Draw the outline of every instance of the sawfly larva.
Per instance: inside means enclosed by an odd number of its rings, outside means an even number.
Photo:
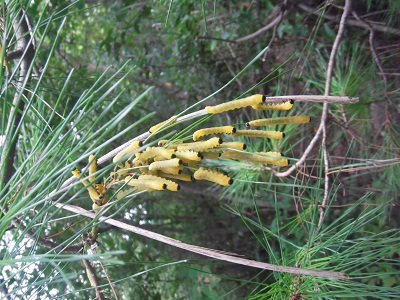
[[[290,110],[293,106],[294,102],[293,100],[289,100],[282,103],[262,103],[254,105],[252,105],[252,108],[256,110]]]
[[[193,133],[193,140],[196,141],[201,137],[213,134],[220,134],[224,133],[227,134],[231,134],[236,132],[236,128],[232,126],[219,126],[221,127],[216,127],[206,128],[198,130]]]
[[[265,138],[276,139],[280,139],[284,138],[284,133],[279,131],[273,131],[255,130],[239,130],[233,135],[236,136],[241,136],[254,137]]]
[[[225,174],[217,171],[211,170],[206,169],[202,167],[200,167],[194,174],[194,178],[197,180],[204,180],[216,183],[223,186],[227,186],[232,184],[234,180]]]
[[[290,116],[286,117],[281,117],[265,119],[259,119],[250,121],[245,124],[246,127],[255,126],[255,127],[260,126],[278,125],[281,124],[298,124],[307,123],[311,120],[309,116]]]
[[[245,98],[234,100],[228,102],[213,106],[207,106],[205,107],[205,111],[210,114],[216,114],[224,112],[249,106],[259,105],[260,104],[264,101],[265,98],[266,97],[260,94],[256,94]]]

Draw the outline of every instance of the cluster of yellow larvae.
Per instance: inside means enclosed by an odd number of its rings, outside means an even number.
[[[96,211],[108,201],[107,190],[116,185],[124,187],[117,193],[116,198],[118,199],[129,193],[137,191],[152,191],[161,190],[178,191],[180,187],[179,182],[198,180],[205,180],[224,186],[232,185],[233,181],[226,172],[220,170],[207,167],[204,159],[228,159],[244,161],[252,163],[262,163],[280,167],[288,165],[288,160],[282,157],[280,152],[246,152],[246,144],[240,141],[223,141],[220,136],[208,138],[212,135],[218,135],[225,134],[230,135],[234,138],[241,136],[259,138],[280,139],[284,138],[284,133],[279,131],[260,130],[252,129],[240,130],[232,126],[223,126],[199,129],[193,133],[193,142],[184,142],[178,143],[173,140],[158,140],[158,146],[152,147],[144,147],[142,141],[136,140],[114,157],[115,169],[103,183],[95,183],[94,175],[97,171],[97,163],[92,154],[89,158],[89,175],[88,179],[83,178],[79,170],[75,169],[72,173],[79,178],[87,189],[90,197],[93,201],[93,209]],[[249,97],[232,101],[218,105],[205,107],[206,114],[216,114],[239,108],[250,107],[257,110],[290,110],[293,106],[293,100],[277,103],[265,103],[264,95],[254,95]],[[310,116],[291,116],[285,117],[253,120],[246,123],[246,128],[284,124],[298,124],[310,122]],[[177,117],[172,118],[150,128],[150,133],[154,133],[161,129],[176,123]]]

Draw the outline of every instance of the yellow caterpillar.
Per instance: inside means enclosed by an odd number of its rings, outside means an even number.
[[[89,154],[89,179],[90,183],[93,183],[95,180],[95,176],[92,174],[95,174],[97,171],[97,161],[92,153],[90,156]]]
[[[168,140],[159,140],[158,142],[158,146],[161,147],[163,147],[168,143],[172,141]],[[165,148],[170,149],[176,149],[176,148],[178,144],[170,143],[172,144],[170,144]]]
[[[172,124],[176,122],[177,118],[177,116],[173,116],[167,120],[160,123],[151,127],[149,130],[150,133],[153,133],[157,131],[161,128],[163,127],[167,127],[167,126]]]
[[[181,174],[173,174],[165,173],[161,171],[159,171],[158,170],[157,175],[161,177],[165,177],[179,180],[184,181],[193,181],[193,179],[194,179],[192,175],[183,173]]]
[[[227,186],[232,184],[233,183],[233,179],[221,172],[206,169],[202,167],[200,167],[194,174],[194,178],[197,180],[204,180],[216,183],[223,186]]]
[[[103,195],[98,193],[98,192],[87,179],[82,178],[80,170],[76,168],[72,172],[73,175],[79,179],[84,186],[85,186],[89,193],[91,200],[99,206],[103,205],[102,204],[102,201],[104,197]]]
[[[259,105],[260,104],[265,100],[265,96],[264,96],[260,94],[256,94],[248,97],[231,101],[217,105],[213,106],[207,106],[205,107],[205,111],[210,114],[216,114],[224,112],[249,106]]]
[[[152,171],[163,169],[165,168],[178,167],[181,165],[182,165],[182,160],[181,160],[177,158],[174,158],[172,159],[161,161],[152,162],[149,166],[149,170]]]
[[[215,159],[220,157],[221,155],[220,150],[216,148],[214,149],[207,150],[209,151],[217,149],[220,152],[202,152],[203,158],[208,159]]]
[[[145,151],[143,153],[137,154],[137,158],[143,163],[145,163],[151,158],[153,158],[157,156],[161,156],[166,158],[167,159],[171,159],[176,157],[175,155],[175,151],[172,149],[166,149],[162,147],[147,147]]]
[[[142,175],[138,177],[138,179],[143,180],[152,181],[156,181],[165,184],[167,189],[171,191],[178,191],[180,188],[179,184],[175,183],[174,181],[168,180],[164,178],[152,175]]]
[[[173,174],[178,175],[176,174],[181,174],[183,169],[183,166],[179,166],[177,167],[165,167],[157,169],[155,174],[157,174],[159,170],[160,171],[165,172],[163,173]],[[152,171],[153,173],[153,170]]]
[[[219,126],[221,127],[216,127],[206,128],[198,130],[193,133],[193,140],[196,141],[201,137],[213,134],[219,134],[223,133],[227,134],[231,134],[236,132],[236,128],[232,126]]]
[[[214,148],[218,146],[222,143],[222,139],[217,137],[215,137],[208,140],[199,142],[189,143],[178,144],[177,149],[179,151],[189,151],[187,150],[199,151],[199,152]]]
[[[203,155],[199,152],[197,151],[193,151],[187,150],[189,151],[176,151],[175,153],[176,157],[180,159],[185,163],[186,163],[189,161],[200,161],[203,159]]]
[[[135,179],[131,177],[133,176],[127,176],[125,179],[126,184],[130,186],[133,186],[139,189],[151,191],[156,190],[164,190],[167,188],[167,184],[160,180],[155,180]]]
[[[248,146],[244,143],[240,142],[223,142],[216,148],[228,148],[240,150],[245,150],[247,147]]]
[[[252,108],[256,110],[290,110],[293,106],[294,102],[293,100],[289,100],[282,103],[262,103],[254,105],[252,105]]]
[[[273,131],[255,130],[239,130],[233,135],[236,136],[240,136],[255,137],[264,138],[277,139],[281,139],[284,137],[284,133],[279,131]]]
[[[240,160],[252,162],[258,162],[270,164],[277,166],[287,166],[288,164],[288,160],[280,157],[282,153],[276,152],[260,152],[252,153],[233,151],[225,151],[221,156],[221,158],[228,159]]]
[[[176,157],[175,152],[173,149],[166,149],[162,147],[150,147],[149,150],[153,152],[154,156],[159,156],[163,157],[167,159],[171,159]],[[146,150],[147,152],[147,149]]]
[[[255,127],[260,126],[276,125],[281,124],[298,124],[307,123],[311,120],[309,116],[291,116],[287,117],[281,117],[265,119],[259,119],[250,121],[245,124],[246,127],[255,126]]]
[[[136,140],[137,141],[133,141],[128,147],[121,151],[113,158],[113,162],[116,163],[120,161],[126,155],[131,154],[136,150],[143,146],[143,145],[142,141]]]
[[[95,177],[94,175],[97,171],[97,158],[96,160],[93,154],[92,154],[90,155],[89,156],[89,183],[93,185],[96,190],[98,194],[102,195],[105,191],[105,187],[103,183],[94,183],[95,181]],[[102,204],[105,204],[107,201],[107,199],[105,195],[104,198],[102,200]]]

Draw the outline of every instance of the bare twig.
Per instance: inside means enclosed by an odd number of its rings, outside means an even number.
[[[118,300],[118,297],[116,292],[114,288],[114,286],[109,276],[107,271],[104,266],[104,265],[100,260],[99,263],[101,266],[103,270],[108,282],[111,289],[113,291],[114,297],[115,300]],[[92,247],[92,249],[93,253],[97,254],[97,251],[95,247]],[[97,246],[97,243],[96,244]]]
[[[84,259],[82,261],[85,267],[87,275],[91,285],[95,290],[96,294],[96,299],[100,300],[104,300],[105,298],[102,293],[99,287],[98,286],[100,285],[96,274],[95,269],[88,260]]]
[[[329,196],[329,173],[328,175],[329,167],[328,154],[326,148],[326,121],[328,116],[328,112],[329,104],[325,101],[321,118],[321,124],[323,137],[322,140],[322,145],[324,156],[324,174],[325,179],[324,190],[324,195],[323,200],[320,207],[320,216],[317,228],[320,229],[322,224],[323,218],[328,200]],[[330,95],[333,70],[336,56],[343,34],[346,22],[346,20],[351,8],[351,0],[346,0],[338,31],[331,51],[326,77],[326,82],[324,95]]]
[[[333,48],[331,52],[331,56],[329,61],[327,73],[327,77],[324,96],[320,96],[319,100],[324,101],[323,111],[321,116],[321,120],[320,124],[316,133],[305,150],[303,154],[297,162],[287,170],[283,172],[278,172],[275,170],[273,170],[275,176],[280,177],[284,177],[288,176],[295,170],[302,165],[316,144],[324,130],[326,121],[328,114],[328,102],[325,102],[324,99],[329,99],[323,97],[329,97],[330,89],[330,83],[333,70],[334,58],[332,54],[336,55],[338,45],[340,40],[336,39],[334,43]],[[354,97],[343,97],[344,99],[347,98],[348,102],[346,103],[353,103],[358,101],[358,98]],[[340,26],[339,31],[337,37],[343,33],[342,22],[344,22],[342,14],[341,28]],[[348,13],[347,11],[345,16],[346,18]]]
[[[312,276],[316,276],[347,280],[350,278],[346,273],[315,270],[286,266],[282,266],[245,259],[226,254],[220,251],[201,247],[184,243],[178,240],[137,227],[109,218],[101,216],[97,218],[99,222],[103,222],[128,231],[174,246],[191,252],[221,260],[251,267],[269,270],[279,272],[285,272],[293,274],[298,274]],[[96,217],[95,213],[90,212],[80,207],[61,203],[55,203],[54,205],[59,208],[73,212],[90,218],[94,218]]]
[[[390,34],[399,35],[400,35],[400,30],[398,29],[385,26],[378,24],[371,24],[372,27],[374,31],[377,31]],[[362,22],[353,19],[349,19],[348,21],[347,19],[347,24],[351,26],[354,26],[366,29],[369,29],[368,25]],[[320,13],[313,8],[308,6],[304,4],[299,4],[298,7],[307,12],[313,14],[320,16]],[[322,17],[329,20],[336,21],[338,17],[325,14]]]
[[[359,97],[337,96],[332,96],[326,95],[322,96],[318,95],[286,95],[284,96],[269,96],[265,98],[265,102],[269,102],[274,103],[281,101],[284,101],[293,100],[296,102],[325,102],[346,103],[344,104],[356,103],[359,101]]]
[[[275,27],[276,25],[280,23],[283,17],[284,16],[288,13],[287,12],[283,12],[285,13],[282,13],[267,25],[253,33],[243,37],[236,40],[235,43],[241,43],[249,40],[254,38],[268,30]]]
[[[353,172],[357,172],[363,170],[370,170],[380,168],[384,168],[399,164],[400,164],[400,161],[396,161],[389,163],[380,163],[377,160],[378,164],[376,164],[368,166],[350,167],[346,168],[341,168],[336,170],[332,170],[327,173],[330,174],[346,172],[349,173]]]
[[[352,14],[359,22],[365,23],[368,28],[370,33],[369,36],[369,40],[370,48],[374,58],[376,64],[384,81],[385,87],[387,87],[387,78],[376,50],[375,43],[374,44],[375,39],[375,35],[373,27],[368,23],[370,22],[365,21],[359,17],[357,13],[356,13],[353,9]]]

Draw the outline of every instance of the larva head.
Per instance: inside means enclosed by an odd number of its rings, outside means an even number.
[[[79,178],[81,174],[80,170],[77,168],[75,168],[72,172],[72,173],[74,176]]]

